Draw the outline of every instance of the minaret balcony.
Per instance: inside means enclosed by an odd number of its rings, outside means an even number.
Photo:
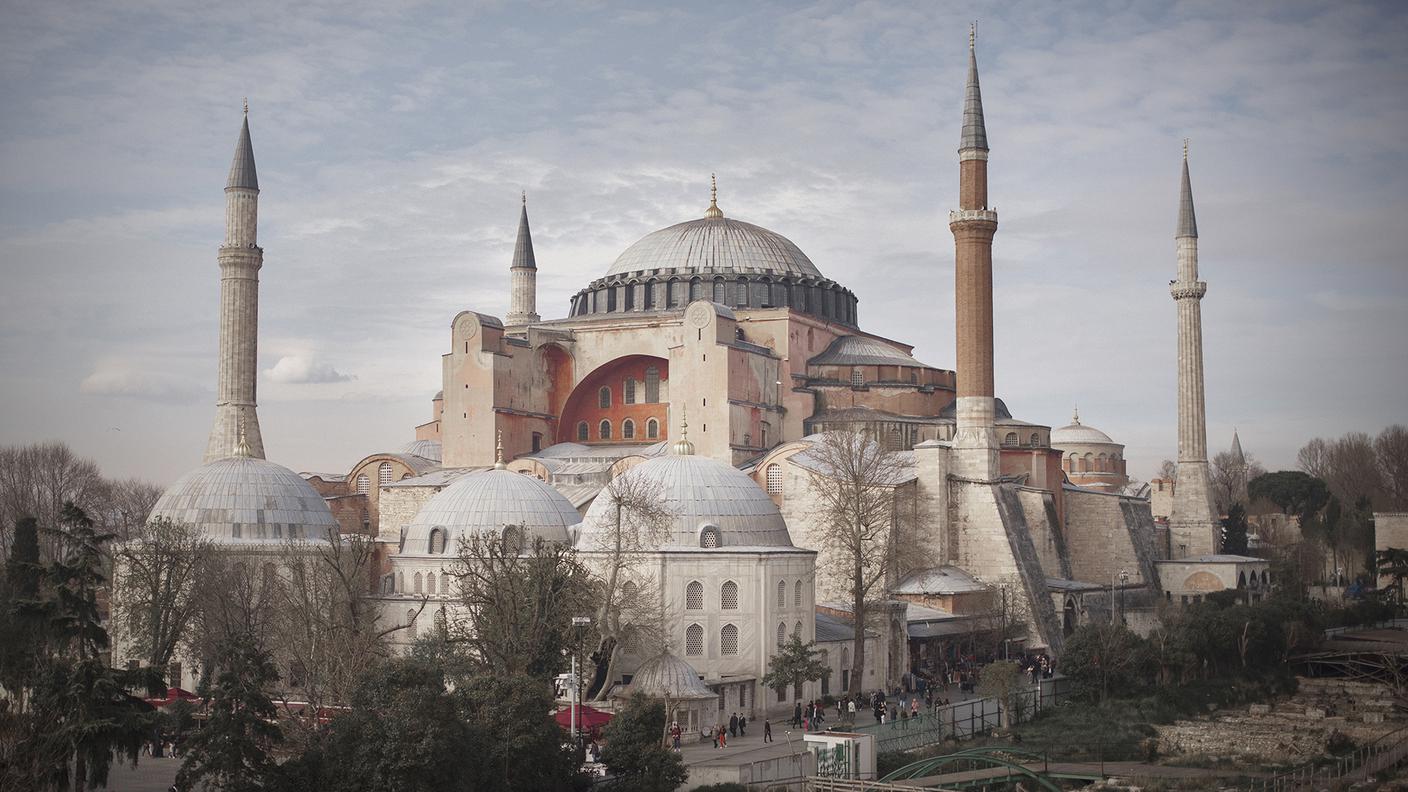
[[[997,223],[997,213],[995,210],[981,209],[961,209],[950,211],[950,224],[972,221],[985,221],[993,223]]]
[[[1206,282],[1199,281],[1193,282],[1181,282],[1175,281],[1170,283],[1170,291],[1172,296],[1175,300],[1179,300],[1191,298],[1202,300],[1206,292],[1207,286]]]

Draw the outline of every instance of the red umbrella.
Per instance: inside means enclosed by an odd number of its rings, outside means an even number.
[[[200,698],[193,693],[177,687],[170,687],[165,696],[160,698],[148,698],[144,700],[156,707],[163,707],[178,700],[196,701]]]
[[[581,705],[577,708],[578,730],[588,731],[603,726],[613,718],[611,714],[586,705]],[[571,728],[571,706],[557,712],[554,718],[559,725],[564,728]]]

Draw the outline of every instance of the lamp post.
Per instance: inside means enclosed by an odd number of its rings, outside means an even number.
[[[580,758],[579,721],[580,677],[578,666],[579,655],[581,650],[582,630],[592,622],[589,616],[573,616],[572,625],[576,629],[578,638],[577,646],[572,655],[571,685],[569,691],[571,698],[571,736]]]
[[[1121,623],[1126,623],[1125,613],[1124,590],[1129,578],[1128,571],[1121,569],[1118,574],[1121,583],[1121,587],[1119,595],[1119,606]]]

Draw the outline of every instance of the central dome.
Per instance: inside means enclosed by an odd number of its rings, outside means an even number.
[[[752,224],[720,216],[687,221],[654,232],[639,240],[620,255],[607,273],[608,278],[635,272],[667,272],[683,274],[742,274],[763,272],[796,278],[823,279],[821,273],[806,255],[790,240],[777,233]]]

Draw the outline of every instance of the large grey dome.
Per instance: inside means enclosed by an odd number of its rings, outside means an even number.
[[[663,504],[673,515],[667,530],[656,546],[663,549],[701,548],[705,528],[717,529],[718,546],[725,550],[736,547],[793,547],[785,522],[776,504],[750,477],[733,467],[704,456],[674,454],[653,458],[630,469],[619,476],[646,482],[646,486],[656,489]],[[613,507],[608,492],[604,490],[593,502],[584,519],[578,547],[584,550],[600,549],[607,540],[614,525]]]
[[[162,493],[152,512],[151,518],[165,518],[195,527],[211,540],[223,544],[270,543],[291,539],[326,540],[329,531],[338,531],[338,524],[322,497],[298,474],[275,463],[247,456],[233,456],[210,462],[183,475]]]
[[[431,548],[431,532],[436,529],[445,530],[444,555],[458,556],[462,540],[469,534],[499,534],[507,526],[520,526],[527,541],[539,537],[550,541],[568,543],[572,540],[568,530],[582,520],[580,514],[564,496],[551,486],[531,476],[503,469],[490,469],[465,475],[431,498],[421,509],[407,530],[400,555],[428,555]]]
[[[708,217],[676,224],[649,234],[624,251],[608,271],[607,277],[634,272],[664,271],[685,274],[743,274],[760,272],[792,277],[822,279],[821,273],[804,253],[791,241],[779,234],[759,226],[725,217]]]

